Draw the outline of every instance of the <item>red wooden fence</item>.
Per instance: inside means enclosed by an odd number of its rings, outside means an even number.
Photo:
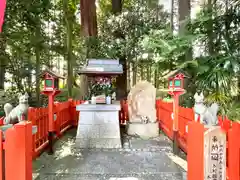
[[[178,139],[180,147],[184,152],[190,152],[188,156],[188,165],[191,169],[188,173],[188,180],[203,180],[203,161],[199,161],[203,159],[203,146],[199,145],[203,143],[203,136],[204,128],[200,124],[196,123],[189,128],[188,127],[194,119],[194,112],[192,108],[187,108],[179,107],[179,139]],[[231,121],[225,117],[218,116],[219,124],[222,128],[226,130],[227,138],[227,180],[240,180],[240,141],[237,139],[240,134],[240,123],[231,123]],[[173,111],[173,103],[164,102],[161,100],[157,100],[156,103],[157,113],[157,117],[159,121],[160,127],[167,136],[172,140],[172,123],[173,121],[171,115]],[[191,131],[191,136],[188,136],[188,130]],[[198,176],[195,175],[198,174]]]
[[[33,158],[35,158],[45,149],[48,144],[48,108],[29,108],[28,117],[28,118],[32,123],[32,124],[37,126],[38,130],[36,134],[34,135],[33,136],[33,143],[32,147],[33,153]],[[55,122],[55,127],[56,137],[54,138],[58,138],[61,137],[64,132],[73,126],[76,126],[78,121],[78,116],[79,112],[76,111],[76,105],[80,104],[85,101],[77,101],[69,100],[69,101],[61,103],[55,103],[54,106],[54,111],[56,118],[54,124]]]
[[[31,180],[32,178],[32,126],[30,122],[21,122],[12,127],[6,131],[5,135],[5,139],[3,142],[3,133],[4,132],[0,131],[0,161],[1,159],[0,168],[0,180]],[[3,158],[3,154],[5,154],[5,158]]]
[[[22,125],[21,123],[14,126],[13,130],[8,130],[5,143],[0,143],[0,150],[3,151],[4,147],[7,153],[5,159],[8,163],[6,161],[6,173],[10,173],[12,162],[13,159],[17,159],[16,155],[10,156],[9,152],[14,153],[16,149],[16,144],[7,139],[12,139],[17,138],[16,142],[19,142],[16,132],[19,128],[20,135],[22,132],[23,144],[28,149],[23,149],[21,153],[25,153],[24,157],[36,158],[45,148],[48,144],[48,108],[29,108],[28,117],[32,125],[37,125],[37,133],[33,135],[24,136],[25,135],[21,130],[25,128],[29,128],[29,123]],[[235,122],[232,126],[229,120],[219,117],[219,124],[223,127],[228,130],[227,135],[228,143],[227,158],[228,174],[229,180],[239,180],[240,174],[239,175],[240,165],[240,141],[236,139],[240,132],[240,125]],[[55,119],[55,126],[56,138],[60,137],[66,130],[73,126],[77,126],[78,122],[79,112],[76,111],[76,105],[80,104],[85,101],[76,101],[71,100],[61,103],[55,103],[54,107]],[[196,143],[198,142],[200,137],[190,138],[188,136],[189,122],[194,121],[194,114],[193,109],[187,108],[179,107],[179,142],[181,149],[187,153],[187,151],[195,152],[194,147],[188,147],[189,142]],[[173,111],[173,107],[172,103],[163,102],[162,100],[156,100],[157,118],[161,129],[171,140],[173,135],[172,126],[173,121],[171,115]],[[125,124],[128,120],[128,106],[127,101],[121,101],[121,109],[119,118],[121,124]],[[23,174],[20,175],[26,179],[17,178],[17,180],[28,180],[29,174],[25,168],[31,169],[26,163],[23,167]],[[195,154],[190,161],[189,159],[190,164],[198,161],[194,158]],[[5,180],[14,180],[13,173],[11,175],[7,175],[9,179]],[[29,158],[20,160],[24,163],[30,162]],[[0,151],[0,160],[4,160]],[[0,142],[2,139],[2,133],[0,133]],[[31,137],[29,140],[25,137]],[[0,175],[2,170],[0,166]],[[31,146],[28,146],[29,142]],[[28,151],[30,147],[31,151]],[[16,172],[20,174],[20,171]],[[197,174],[194,171],[193,174]],[[190,130],[193,131],[194,128]]]

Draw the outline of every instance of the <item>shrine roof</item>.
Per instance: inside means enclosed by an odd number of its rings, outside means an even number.
[[[178,74],[180,73],[184,75],[184,78],[190,78],[190,75],[182,70],[183,69],[176,69],[178,70],[174,70],[170,72],[164,76],[162,77],[166,79],[174,77]]]
[[[44,78],[45,74],[47,74],[47,73],[56,78],[59,78],[64,79],[66,78],[48,69],[47,69],[43,71],[38,75],[38,77],[43,78]]]
[[[78,74],[95,75],[104,75],[102,74],[115,75],[122,74],[123,72],[123,67],[120,63],[119,65],[119,60],[115,59],[88,59],[87,62],[87,64],[80,69],[78,73]]]

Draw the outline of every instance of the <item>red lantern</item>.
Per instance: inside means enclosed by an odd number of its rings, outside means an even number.
[[[175,76],[173,77],[171,77],[167,80],[169,80],[168,84],[169,94],[172,95],[173,95],[174,90],[175,92],[182,92],[186,91],[184,89],[184,78],[185,78],[184,74],[180,73]],[[183,93],[179,93],[181,94]]]

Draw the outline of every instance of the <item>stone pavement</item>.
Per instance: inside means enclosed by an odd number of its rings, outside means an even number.
[[[62,139],[58,140],[55,146],[55,155],[50,156],[45,153],[41,155],[38,159],[33,162],[33,177],[37,180],[105,180],[186,180],[186,172],[169,158],[168,154],[171,153],[171,148],[170,141],[163,135],[152,140],[143,140],[136,138],[131,138],[123,134],[123,143],[124,145],[122,149],[78,149],[74,148],[74,144],[75,130],[70,130]]]

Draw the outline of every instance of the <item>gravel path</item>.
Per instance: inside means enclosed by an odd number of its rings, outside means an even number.
[[[67,132],[61,139],[56,142],[55,147],[55,154],[51,156],[44,153],[37,159],[33,163],[33,175],[34,179],[38,180],[42,179],[47,180],[103,180],[186,180],[186,174],[185,170],[175,163],[169,158],[169,154],[171,154],[171,143],[168,138],[161,134],[159,137],[151,140],[142,140],[138,138],[134,138],[123,135],[123,149],[76,149],[74,145],[74,139],[76,132],[75,128]]]

